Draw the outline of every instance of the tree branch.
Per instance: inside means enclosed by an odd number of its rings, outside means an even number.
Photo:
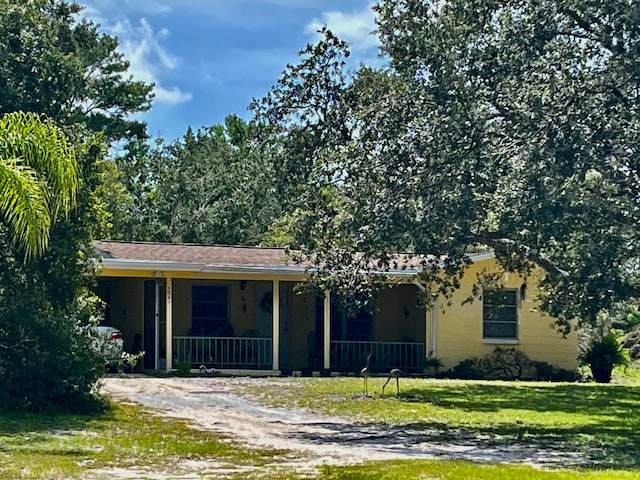
[[[480,242],[486,244],[492,248],[501,247],[505,247],[520,252],[524,257],[538,265],[549,273],[556,276],[564,278],[568,277],[569,273],[558,266],[535,249],[515,241],[506,237],[500,232],[479,232],[476,236]]]

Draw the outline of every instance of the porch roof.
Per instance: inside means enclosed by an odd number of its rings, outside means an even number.
[[[132,242],[103,240],[92,242],[106,267],[118,269],[152,269],[173,271],[210,272],[266,272],[302,275],[309,265],[299,264],[290,259],[284,248],[191,244],[186,243],[178,244],[151,242]],[[416,258],[409,255],[399,255],[398,260],[410,268],[398,268],[386,273],[392,276],[411,277],[420,271],[419,263],[410,261]],[[472,261],[482,261],[494,256],[489,254],[472,255]]]

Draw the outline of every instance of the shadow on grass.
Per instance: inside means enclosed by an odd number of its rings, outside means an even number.
[[[0,436],[20,434],[37,434],[37,432],[74,431],[84,430],[90,422],[96,421],[105,422],[112,422],[117,420],[115,413],[111,410],[103,413],[87,414],[41,414],[16,412],[0,413]]]
[[[498,411],[502,409],[510,409],[533,410],[539,412],[561,412],[572,414],[579,408],[581,413],[589,415],[599,415],[618,416],[640,407],[640,387],[611,385],[575,384],[556,384],[540,385],[492,383],[475,383],[469,382],[462,385],[457,384],[445,385],[430,385],[423,388],[414,388],[401,391],[401,398],[407,402],[432,403],[441,407],[459,409],[467,411],[483,412]]]
[[[640,459],[637,454],[640,438],[635,432],[633,437],[621,436],[617,426],[596,426],[587,429],[579,428],[556,429],[551,427],[509,426],[503,425],[479,429],[451,428],[437,422],[419,422],[397,425],[380,422],[359,422],[355,423],[322,422],[313,425],[314,429],[297,433],[294,437],[313,444],[331,446],[337,449],[342,445],[372,449],[386,454],[413,457],[442,457],[487,462],[525,463],[557,468],[581,467],[598,469],[614,466],[621,469],[640,470]]]
[[[504,441],[529,444],[553,445],[557,448],[577,449],[601,466],[605,463],[627,468],[640,469],[640,388],[632,386],[583,384],[557,384],[539,385],[508,383],[467,382],[463,384],[428,385],[424,388],[413,388],[402,391],[398,400],[404,403],[429,404],[442,408],[482,414],[508,409],[584,416],[583,423],[579,420],[573,425],[548,426],[522,423],[515,416],[512,423],[464,427],[464,435],[474,435],[486,436],[496,441]],[[408,429],[422,430],[443,429],[442,425],[434,422],[406,425]]]

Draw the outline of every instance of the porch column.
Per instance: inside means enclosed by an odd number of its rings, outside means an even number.
[[[431,317],[432,331],[432,344],[431,346],[432,356],[435,357],[437,356],[437,334],[438,312],[438,305],[437,298],[434,298],[432,305]]]
[[[323,333],[324,331],[323,340],[323,367],[326,371],[330,369],[330,350],[331,334],[330,330],[331,326],[331,299],[329,291],[325,291],[324,299],[323,318]]]
[[[280,325],[280,284],[279,280],[273,280],[272,307],[272,316],[273,320],[272,335],[272,354],[273,362],[272,369],[275,371],[279,370]]]
[[[172,284],[172,279],[169,275],[166,278],[166,345],[166,371],[168,372],[172,370],[172,359],[173,355],[172,350]]]
[[[431,336],[431,321],[432,311],[433,305],[429,306],[426,306],[425,311],[425,357],[429,359],[431,348],[430,342]]]

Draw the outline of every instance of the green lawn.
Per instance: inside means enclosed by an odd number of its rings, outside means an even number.
[[[206,458],[219,460],[221,467],[230,469],[247,466],[260,466],[279,457],[286,458],[287,452],[280,451],[248,449],[220,435],[191,428],[183,421],[156,416],[137,405],[115,403],[108,413],[95,416],[61,415],[0,414],[0,479],[34,479],[85,478],[87,470],[107,467],[151,466],[171,471],[183,460]]]
[[[371,398],[362,396],[362,378],[348,378],[278,378],[267,382],[241,382],[239,390],[264,404],[308,408],[318,412],[349,417],[358,422],[380,422],[411,426],[411,430],[424,430],[435,441],[478,436],[495,445],[543,445],[559,451],[579,451],[591,460],[590,464],[559,469],[542,469],[523,465],[443,460],[384,461],[364,465],[324,467],[317,478],[326,480],[347,479],[505,479],[560,480],[578,478],[605,480],[640,478],[640,387],[637,383],[613,385],[443,381],[401,378],[401,395],[380,395],[383,378],[370,378]],[[86,478],[88,470],[116,466],[147,466],[156,471],[175,471],[187,460],[214,460],[234,478],[299,478],[291,471],[276,468],[291,452],[249,449],[228,438],[191,428],[182,421],[155,416],[138,405],[117,402],[108,413],[96,416],[0,414],[0,478],[52,479],[61,478]],[[218,474],[205,473],[201,478],[220,478]]]
[[[476,382],[414,379],[404,378],[400,380],[401,390],[400,397],[394,393],[381,395],[381,388],[384,378],[369,378],[370,397],[363,399],[361,378],[304,378],[294,382],[274,379],[272,387],[246,389],[245,394],[254,396],[257,401],[268,405],[301,407],[328,414],[346,416],[362,422],[379,422],[408,425],[413,429],[428,431],[431,438],[446,440],[452,438],[481,436],[496,445],[540,444],[546,447],[580,452],[588,461],[591,468],[612,467],[637,471],[640,479],[640,386],[636,384],[597,384],[506,382]]]

